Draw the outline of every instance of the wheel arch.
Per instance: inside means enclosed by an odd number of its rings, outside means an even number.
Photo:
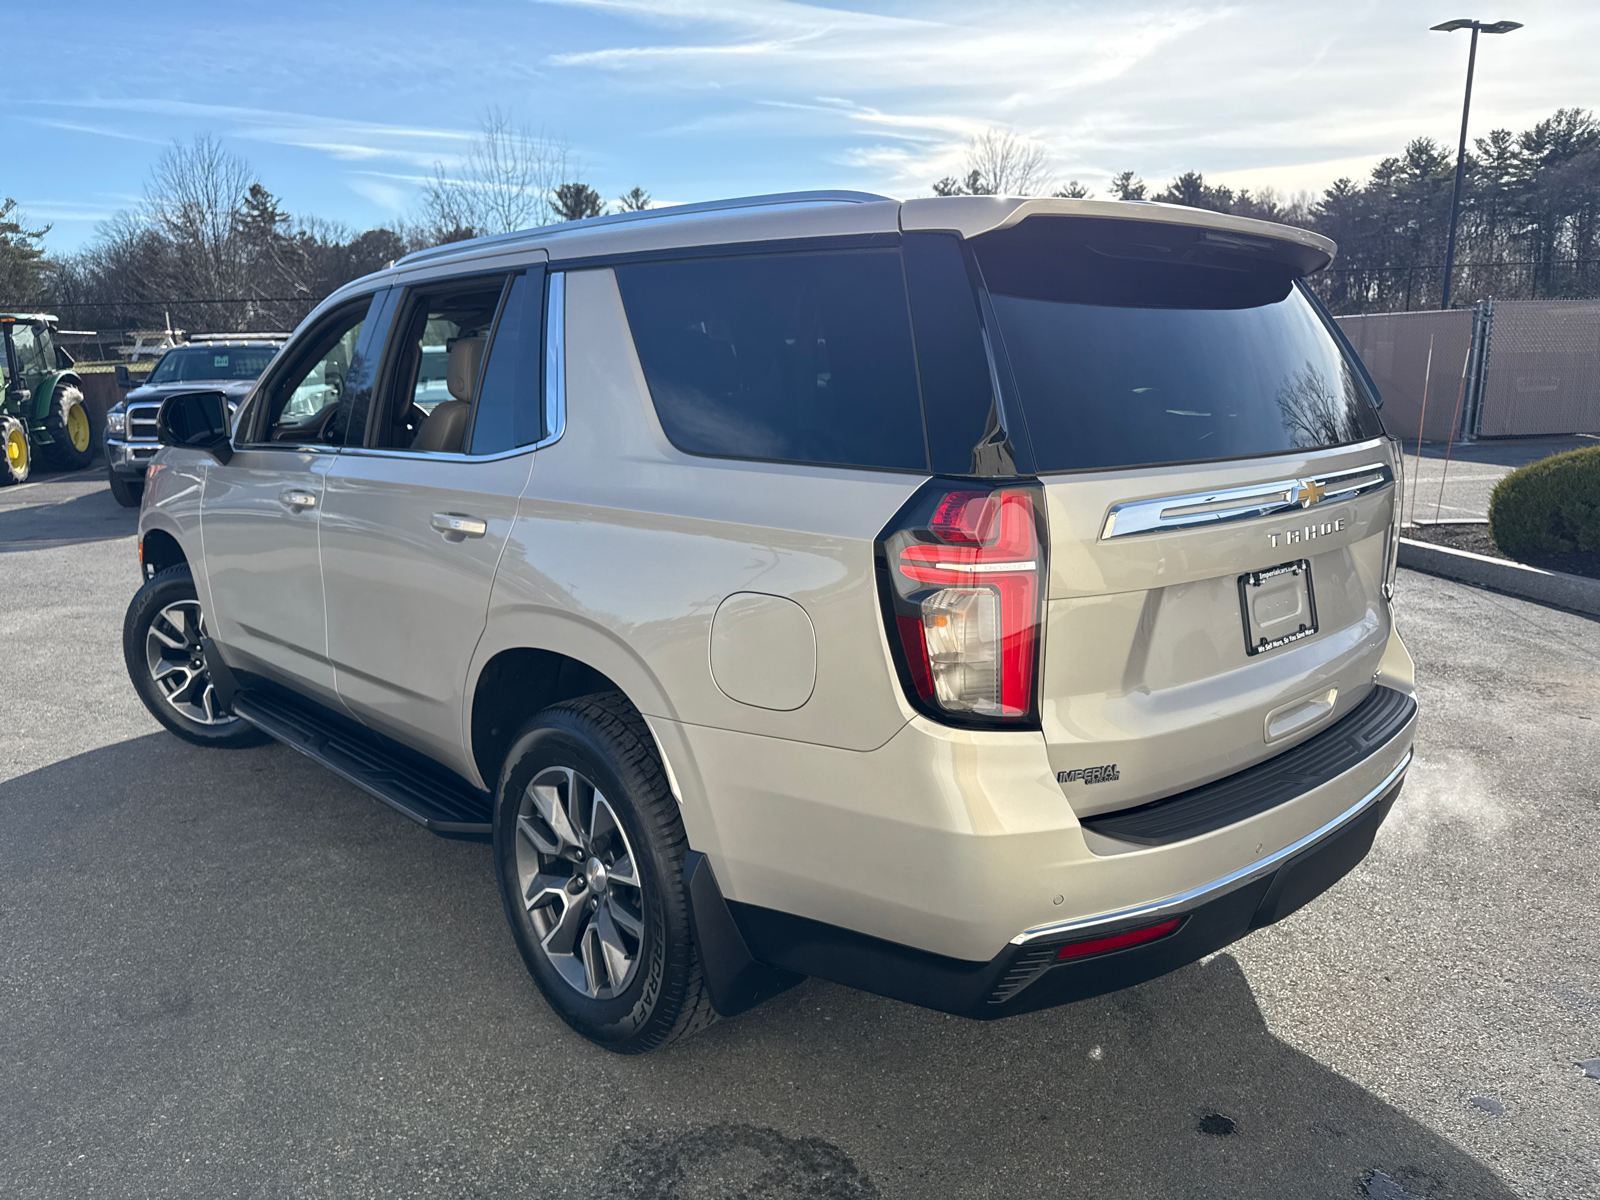
[[[188,564],[188,559],[175,533],[160,527],[147,529],[141,536],[139,542],[140,562],[147,580],[159,572],[175,565]]]
[[[646,720],[672,789],[681,804],[686,800],[679,783],[692,778],[678,746],[670,753],[652,716],[675,720],[675,713],[658,679],[636,653],[603,630],[571,617],[540,614],[537,620],[492,620],[478,648],[468,683],[463,735],[484,786],[495,789],[507,750],[519,729],[540,709],[561,700],[598,691],[618,690]]]

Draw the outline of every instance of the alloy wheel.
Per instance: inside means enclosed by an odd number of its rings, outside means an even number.
[[[545,957],[568,986],[590,999],[609,1000],[622,994],[634,978],[641,955],[644,924],[643,887],[630,842],[611,804],[589,779],[572,768],[557,766],[540,771],[525,789],[519,805],[515,853],[521,894]]]
[[[151,679],[168,704],[185,719],[199,724],[216,727],[232,724],[239,718],[222,710],[209,674],[202,642],[207,633],[198,599],[184,599],[168,604],[159,611],[151,622],[146,635],[146,659]]]

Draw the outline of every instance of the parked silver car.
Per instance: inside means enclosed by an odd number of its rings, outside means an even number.
[[[1327,239],[1295,229],[1169,205],[986,197],[912,200],[817,192],[642,212],[440,247],[341,289],[305,321],[230,424],[215,391],[167,398],[139,527],[146,582],[128,610],[124,647],[134,686],[163,725],[200,745],[290,744],[439,834],[489,838],[516,948],[557,1014],[599,1045],[630,1053],[661,1045],[814,975],[967,1017],[993,1018],[1103,993],[1177,968],[1285,915],[1328,888],[1366,854],[1412,760],[1414,669],[1391,621],[1401,469],[1364,370],[1302,280],[1333,256]],[[442,355],[446,400],[423,365]]]

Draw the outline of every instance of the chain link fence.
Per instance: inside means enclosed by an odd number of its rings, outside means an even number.
[[[1336,318],[1384,394],[1384,425],[1393,436],[1431,441],[1600,433],[1600,300],[1502,301],[1489,299],[1467,309],[1433,312],[1371,314]]]
[[[1470,434],[1491,437],[1600,432],[1600,301],[1494,302],[1479,417]]]

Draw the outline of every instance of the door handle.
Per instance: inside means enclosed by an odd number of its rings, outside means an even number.
[[[285,489],[279,493],[279,502],[295,513],[314,508],[318,502],[315,493],[298,489]]]
[[[487,534],[487,522],[477,518],[460,514],[436,513],[431,517],[431,526],[445,536],[447,540],[458,541],[468,538],[481,538]]]

